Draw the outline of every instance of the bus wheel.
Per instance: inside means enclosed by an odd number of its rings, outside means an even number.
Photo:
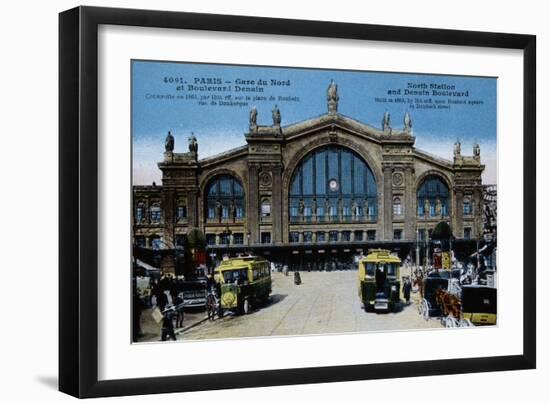
[[[245,298],[244,302],[243,303],[243,313],[245,314],[249,314],[251,310],[251,308],[250,303],[248,298]]]

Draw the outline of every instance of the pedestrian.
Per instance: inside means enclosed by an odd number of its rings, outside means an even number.
[[[184,307],[183,302],[184,304],[182,297],[178,294],[173,300],[176,312],[176,327],[179,328],[183,327],[184,315]]]
[[[157,305],[161,311],[163,313],[166,307],[169,302],[168,301],[167,295],[159,288],[157,290],[156,301]]]
[[[166,341],[167,339],[171,339],[176,340],[176,336],[174,330],[174,317],[175,311],[173,305],[168,305],[163,312],[162,326],[161,333],[161,340]]]
[[[403,294],[405,299],[407,303],[409,303],[412,286],[409,278],[407,277],[406,277],[403,284]]]

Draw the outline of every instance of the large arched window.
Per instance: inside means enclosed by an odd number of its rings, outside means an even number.
[[[448,216],[449,208],[449,189],[445,182],[438,175],[428,175],[417,190],[417,211],[419,217],[435,217]]]
[[[352,151],[342,147],[328,146],[317,149],[309,154],[300,162],[293,175],[290,186],[289,210],[290,220],[294,222],[317,222],[364,221],[377,219],[377,191],[375,178],[372,171],[365,161]]]
[[[208,221],[225,221],[240,220],[245,217],[245,213],[244,190],[240,182],[235,178],[229,175],[219,175],[211,180],[206,187],[206,213]]]

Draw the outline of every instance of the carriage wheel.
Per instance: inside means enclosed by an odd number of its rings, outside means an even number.
[[[422,302],[421,309],[421,313],[424,319],[424,320],[428,321],[430,318],[430,310],[429,303],[425,298]]]
[[[446,328],[454,328],[459,326],[459,324],[457,320],[453,317],[449,315],[443,319],[443,322]]]
[[[472,327],[474,326],[472,322],[468,319],[461,319],[459,323],[459,327]]]
[[[244,302],[243,303],[243,312],[245,315],[250,313],[251,309],[250,303],[248,298],[245,298]]]

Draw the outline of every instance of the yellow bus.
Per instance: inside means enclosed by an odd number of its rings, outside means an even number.
[[[394,310],[397,305],[400,304],[400,273],[401,259],[393,254],[388,250],[380,249],[369,250],[368,255],[359,261],[358,274],[358,293],[363,307],[365,311],[388,312]]]
[[[229,258],[222,261],[220,265],[215,269],[214,276],[215,281],[220,283],[220,304],[222,310],[230,310],[242,314],[249,314],[256,305],[267,301],[272,290],[272,284],[270,267],[270,263],[262,257],[253,256],[243,257]]]

